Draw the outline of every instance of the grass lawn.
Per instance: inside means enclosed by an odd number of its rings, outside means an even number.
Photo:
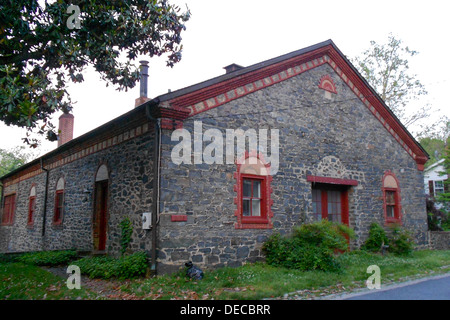
[[[132,299],[259,299],[275,297],[283,297],[286,293],[295,292],[302,298],[308,298],[326,294],[337,293],[352,289],[365,287],[365,282],[371,274],[367,273],[367,267],[371,265],[378,265],[381,270],[381,286],[385,285],[391,282],[450,272],[450,250],[442,251],[425,250],[413,252],[410,256],[402,257],[391,255],[384,256],[358,251],[341,254],[338,258],[343,267],[343,271],[338,273],[314,271],[304,272],[296,270],[272,267],[264,263],[248,264],[238,268],[223,268],[215,270],[205,270],[205,277],[201,280],[197,281],[186,278],[184,272],[153,278],[145,278],[124,281],[118,289],[118,294],[109,298],[118,297]],[[39,267],[19,263],[1,262],[0,267],[0,299],[50,299],[54,300],[63,299],[97,299],[98,295],[88,290],[69,290],[66,286],[66,278],[61,278],[46,271]]]
[[[303,272],[296,270],[272,267],[264,263],[250,264],[237,268],[224,268],[212,271],[206,271],[203,279],[199,281],[187,279],[182,272],[178,274],[148,279],[132,281],[120,289],[143,299],[259,299],[275,297],[281,297],[287,293],[299,291],[304,298],[320,295],[336,293],[351,289],[365,287],[365,282],[371,274],[367,274],[367,267],[371,265],[378,265],[381,270],[381,285],[416,277],[450,272],[450,251],[433,251],[428,250],[413,252],[409,257],[398,257],[393,255],[385,256],[358,251],[346,253],[339,256],[339,260],[345,268],[341,273],[314,271]]]
[[[0,300],[39,300],[37,299],[51,300],[96,299],[95,293],[89,292],[83,289],[77,290],[69,290],[66,285],[67,280],[53,274],[39,267],[20,263],[14,263],[0,262]]]

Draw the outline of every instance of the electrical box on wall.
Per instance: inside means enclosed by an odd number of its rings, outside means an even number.
[[[151,229],[152,221],[151,216],[151,212],[144,212],[142,215],[142,229],[146,230]]]

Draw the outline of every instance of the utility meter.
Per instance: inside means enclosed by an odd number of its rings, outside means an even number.
[[[151,219],[151,212],[144,212],[142,215],[142,229],[146,230],[151,229],[152,222]]]

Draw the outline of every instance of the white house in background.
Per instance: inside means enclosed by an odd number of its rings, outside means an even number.
[[[448,179],[448,174],[440,175],[440,171],[441,172],[445,171],[444,170],[443,164],[444,160],[443,158],[426,169],[424,173],[424,181],[425,193],[430,196],[434,198],[440,193],[444,193],[444,181]]]

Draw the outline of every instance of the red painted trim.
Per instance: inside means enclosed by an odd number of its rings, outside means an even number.
[[[58,225],[62,224],[63,213],[64,209],[64,190],[56,190],[55,195],[54,212],[53,221],[53,225]],[[63,197],[63,205],[61,209],[62,210],[58,210],[58,199],[60,195]]]
[[[348,226],[349,226],[349,213],[348,194],[348,190],[343,190],[345,191],[341,191],[341,215],[342,223]]]
[[[171,221],[174,222],[182,222],[187,221],[187,215],[171,215]]]
[[[266,176],[253,175],[245,174],[241,174],[241,178],[240,180],[241,186],[241,190],[243,190],[243,183],[244,179],[253,180],[251,181],[259,180],[261,183],[261,189],[260,204],[261,216],[243,216],[241,211],[241,220],[242,224],[268,224],[267,210],[266,201],[267,197],[266,190]],[[241,196],[241,202],[245,198],[242,194]],[[252,196],[253,194],[253,184],[252,186]],[[252,210],[252,207],[249,209]]]
[[[320,80],[319,86],[318,87],[329,92],[337,94],[337,92],[335,84],[333,80],[330,75],[324,75]]]
[[[322,219],[328,219],[328,203],[329,205],[328,198],[328,191],[331,190],[337,191],[340,193],[341,213],[341,222],[344,224],[349,225],[349,215],[348,194],[348,190],[344,190],[340,188],[339,189],[322,187],[320,188],[312,188],[319,191],[320,191],[321,209],[321,213]]]
[[[325,177],[309,175],[307,177],[307,181],[309,182],[322,183],[334,184],[341,185],[355,186],[359,185],[357,180],[349,179],[332,178],[328,177]]]
[[[335,49],[331,47],[328,53],[330,60],[330,65],[342,79],[354,92],[360,99],[384,126],[389,133],[395,138],[410,155],[416,161],[418,170],[423,171],[424,165],[428,158],[417,143],[391,113],[385,103],[380,99],[376,95],[353,70],[339,53]]]
[[[234,199],[237,208],[235,214],[237,221],[235,224],[235,229],[270,229],[274,227],[271,220],[273,213],[271,209],[274,201],[270,198],[273,191],[271,187],[272,176],[268,175],[267,176],[257,175],[242,174],[241,169],[242,165],[248,157],[256,157],[264,164],[267,169],[267,172],[270,172],[270,165],[266,163],[262,154],[258,154],[254,151],[250,153],[246,152],[242,159],[236,160],[237,168],[234,177],[237,180],[233,190],[237,193]],[[261,188],[261,195],[263,199],[261,205],[261,218],[257,217],[244,217],[242,213],[243,191],[243,178],[258,179],[263,181]]]
[[[30,198],[29,196],[28,211],[27,226],[31,226],[34,224],[34,220],[36,205],[36,196],[31,196]]]
[[[2,211],[1,224],[3,226],[10,226],[14,224],[16,206],[16,202],[17,194],[14,192],[9,194],[5,194],[3,198],[3,204]],[[5,211],[6,201],[8,197],[9,201],[9,211],[7,216],[6,217],[8,219],[5,219]]]
[[[383,204],[383,208],[384,214],[385,224],[390,224],[394,223],[402,225],[402,216],[401,195],[401,191],[399,182],[395,174],[389,170],[384,173],[381,183],[382,182]],[[387,216],[386,191],[391,191],[395,193],[394,198],[395,196],[395,203],[394,218],[388,217]],[[388,188],[384,187],[384,181],[387,176],[392,176],[395,180],[397,184],[397,188]]]
[[[246,85],[257,82],[262,80],[262,86],[255,85],[253,86],[260,89],[285,80],[305,71],[326,63],[322,56],[328,50],[326,46],[313,51],[308,54],[292,58],[279,63],[262,68],[227,80],[173,99],[169,102],[174,106],[185,107],[192,106],[206,100],[222,95],[222,94],[242,88],[243,94],[239,95],[236,91],[233,98],[228,96],[228,100],[233,100],[242,96],[246,93],[244,88]],[[312,59],[319,59],[315,64],[307,63]],[[286,70],[297,67],[290,75]],[[284,77],[278,74],[283,72],[288,74]],[[196,113],[206,111],[204,109]],[[251,92],[257,91],[253,89]],[[222,104],[228,101],[221,103]]]
[[[168,103],[174,107],[178,107],[189,111],[191,116],[219,106],[241,97],[249,93],[257,91],[290,78],[318,66],[328,63],[371,112],[417,163],[418,170],[423,170],[428,157],[414,139],[398,121],[385,104],[372,89],[367,86],[362,78],[356,73],[343,56],[330,44],[323,47],[293,58],[250,72],[198,90],[173,99]],[[211,98],[215,102],[210,105],[203,103]],[[255,90],[247,90],[246,85],[251,85]],[[226,93],[233,93],[232,96]]]

